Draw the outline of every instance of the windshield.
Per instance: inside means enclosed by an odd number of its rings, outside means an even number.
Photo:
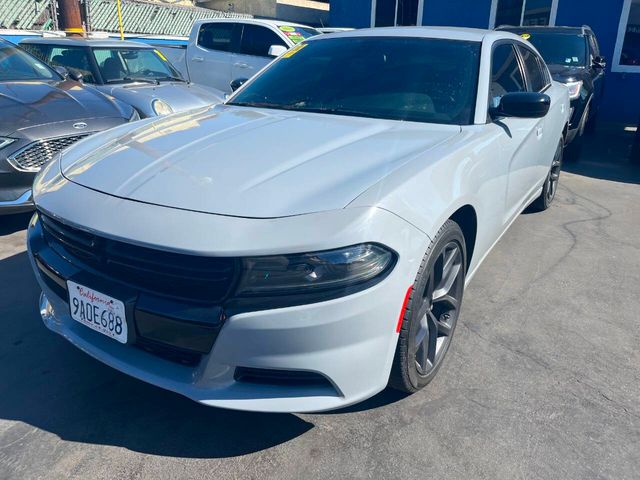
[[[43,63],[15,46],[0,43],[0,81],[48,80],[59,80],[61,77]]]
[[[539,51],[547,64],[553,65],[576,66],[582,66],[586,65],[586,40],[583,35],[548,33],[537,33],[524,33],[523,37],[528,39]]]
[[[322,34],[317,30],[310,27],[306,27],[283,25],[277,26],[289,40],[295,44],[297,44],[311,37]]]
[[[439,39],[396,37],[354,37],[321,40],[302,43],[285,54],[229,101],[229,105],[236,105],[421,122],[451,124],[470,124],[474,113],[480,52],[480,43]]]
[[[154,82],[172,80],[182,80],[180,75],[160,52],[154,49],[132,48],[93,48],[94,55],[102,76],[105,83],[124,83],[138,81],[147,81]]]

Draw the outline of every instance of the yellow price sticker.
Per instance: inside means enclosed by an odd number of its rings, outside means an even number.
[[[156,48],[154,51],[158,57],[160,57],[163,61],[168,62],[167,58],[158,50]]]
[[[301,50],[307,46],[309,44],[303,43],[301,43],[291,49],[281,56],[284,58],[289,58],[296,54]]]
[[[521,37],[526,40],[529,40],[531,38],[531,34],[527,33],[523,33],[522,35],[521,33]]]

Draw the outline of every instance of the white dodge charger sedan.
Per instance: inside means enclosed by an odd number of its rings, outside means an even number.
[[[461,29],[412,27],[354,31],[312,38],[289,51],[240,88],[225,104],[124,125],[79,142],[42,170],[34,185],[35,213],[28,234],[30,258],[42,290],[41,312],[45,325],[90,355],[123,372],[208,405],[243,410],[293,412],[331,410],[362,401],[388,386],[414,393],[430,382],[443,362],[458,321],[464,289],[495,243],[527,206],[544,211],[555,197],[569,115],[567,87],[553,82],[543,60],[530,44],[511,33]]]

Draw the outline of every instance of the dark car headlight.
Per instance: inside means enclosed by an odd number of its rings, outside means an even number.
[[[300,254],[243,258],[243,273],[235,294],[240,297],[282,295],[292,296],[344,290],[359,286],[367,287],[383,279],[395,265],[397,254],[382,245],[367,243],[331,250]]]

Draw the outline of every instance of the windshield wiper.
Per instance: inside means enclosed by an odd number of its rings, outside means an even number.
[[[166,77],[161,77],[156,80],[165,81],[175,81],[187,83],[188,82],[184,79],[179,77],[171,76],[164,76]]]
[[[159,85],[160,83],[157,79],[153,79],[142,77],[125,77],[121,80],[132,82],[141,82],[155,84],[155,85]]]

